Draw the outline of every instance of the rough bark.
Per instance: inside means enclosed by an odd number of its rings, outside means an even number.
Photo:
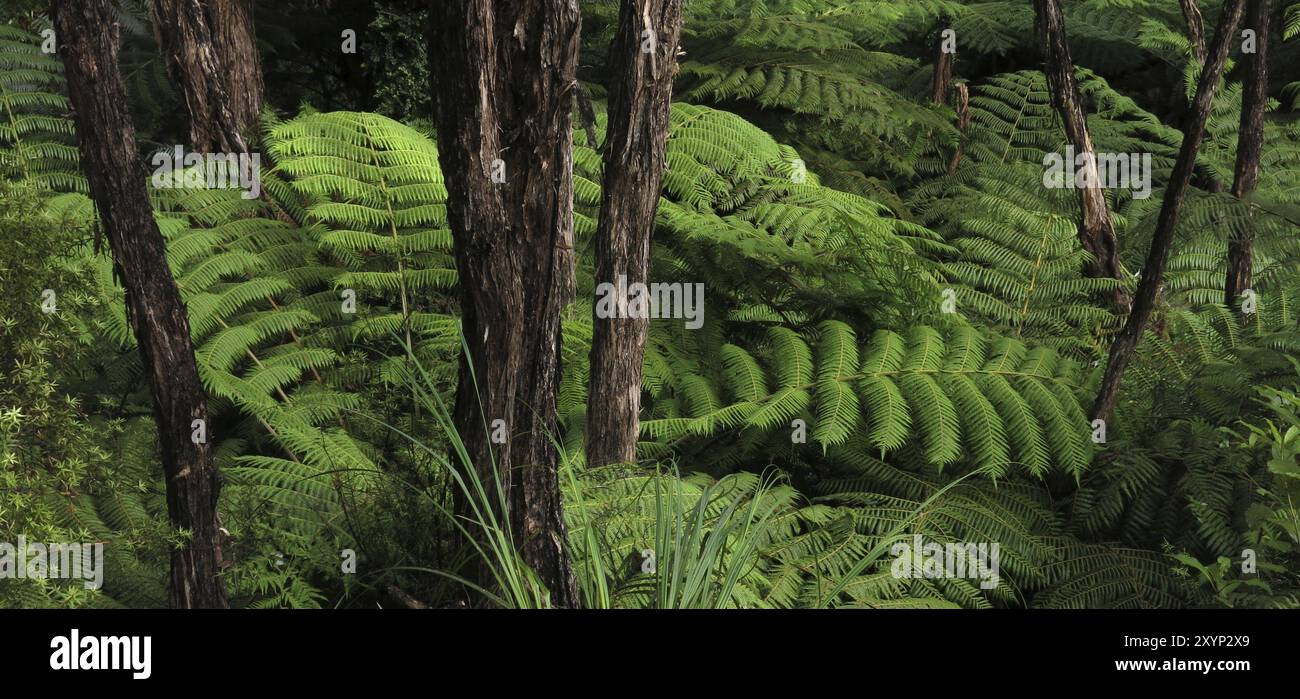
[[[1203,17],[1195,0],[1180,0],[1180,4],[1187,26],[1189,39],[1191,43],[1194,55],[1198,63],[1204,65],[1207,55],[1207,42],[1205,34]]]
[[[462,361],[453,420],[484,483],[500,482],[519,552],[549,589],[555,606],[577,606],[580,600],[566,547],[554,441],[558,436],[555,399],[560,377],[561,313],[574,295],[572,143],[570,109],[573,100],[579,33],[577,0],[431,0],[430,60],[434,101],[438,106],[439,156],[449,194],[448,211],[459,278],[462,324],[468,354]],[[490,444],[493,420],[503,420],[508,437],[504,444]],[[504,183],[493,183],[494,160],[504,164]]]
[[[1044,52],[1045,72],[1049,82],[1054,106],[1062,120],[1066,136],[1076,154],[1088,157],[1095,168],[1094,147],[1086,124],[1086,114],[1079,91],[1065,31],[1063,17],[1059,0],[1034,0],[1038,38]],[[1078,228],[1080,244],[1093,258],[1084,271],[1089,277],[1123,279],[1116,233],[1098,177],[1092,176],[1088,186],[1079,189],[1082,216]],[[1118,313],[1128,313],[1132,303],[1127,293],[1119,286],[1108,295],[1111,304]]]
[[[947,104],[948,94],[952,87],[953,77],[953,66],[956,54],[944,51],[944,43],[943,32],[950,27],[948,21],[942,21],[938,27],[934,73],[932,81],[932,104],[938,105]]]
[[[192,441],[191,420],[207,420],[206,399],[195,362],[185,306],[167,264],[165,242],[155,222],[145,186],[146,172],[137,157],[135,133],[118,67],[119,27],[109,0],[53,0],[51,6],[79,140],[82,165],[110,247],[116,270],[125,288],[128,320],[136,338],[153,400],[171,525],[190,534],[184,545],[172,551],[169,599],[174,608],[222,608],[228,606],[224,585],[218,576],[221,559],[216,508],[220,483],[209,444]]]
[[[1268,100],[1268,50],[1271,27],[1271,0],[1250,0],[1245,26],[1256,32],[1256,52],[1246,59],[1241,115],[1232,194],[1240,199],[1248,198],[1256,189],[1260,173],[1260,162],[1264,133],[1264,114]],[[1252,283],[1254,224],[1249,217],[1244,228],[1231,234],[1228,246],[1225,292],[1225,304],[1231,307]]]
[[[1180,0],[1180,4],[1185,20],[1194,60],[1203,67],[1207,56],[1207,40],[1205,34],[1203,17],[1195,0]],[[1193,173],[1193,184],[1211,193],[1220,193],[1224,191],[1223,184],[1214,173],[1208,170],[1203,170]],[[1177,104],[1179,108],[1174,113],[1181,119],[1185,119],[1190,107],[1182,96],[1182,89],[1176,89],[1174,94],[1178,97]],[[1183,84],[1179,80],[1178,85]]]
[[[623,0],[610,60],[611,73],[601,207],[595,247],[597,283],[618,284],[619,277],[625,277],[628,285],[647,282],[651,240],[665,166],[673,79],[676,68],[676,52],[682,20],[682,0]],[[648,318],[600,318],[593,312],[593,333],[586,433],[586,453],[589,466],[636,461],[643,362]],[[643,52],[643,32],[648,30],[655,39],[652,52]]]
[[[1132,310],[1124,327],[1112,343],[1102,384],[1092,410],[1093,419],[1109,420],[1115,406],[1123,373],[1132,359],[1152,313],[1163,278],[1170,247],[1179,218],[1181,205],[1192,177],[1197,153],[1204,136],[1204,130],[1225,66],[1230,43],[1234,38],[1245,0],[1227,0],[1209,54],[1208,62],[1200,78],[1191,111],[1183,128],[1183,141],[1167,187],[1147,258],[1138,287]]]
[[[153,0],[151,6],[156,37],[165,56],[169,74],[180,90],[189,116],[189,146],[198,152],[248,152],[244,134],[256,125],[263,99],[263,82],[250,9],[244,0]]]

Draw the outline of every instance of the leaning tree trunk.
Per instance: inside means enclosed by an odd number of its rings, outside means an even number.
[[[1122,375],[1133,357],[1154,308],[1156,297],[1162,282],[1170,247],[1179,218],[1181,205],[1192,176],[1197,154],[1204,135],[1204,130],[1225,65],[1230,45],[1241,17],[1244,0],[1228,0],[1223,10],[1207,63],[1200,78],[1192,108],[1183,130],[1183,141],[1167,187],[1146,262],[1143,270],[1132,310],[1125,325],[1112,344],[1102,384],[1092,410],[1093,419],[1109,420],[1118,396]]]
[[[1180,0],[1180,4],[1187,28],[1189,42],[1191,46],[1193,57],[1198,65],[1204,67],[1208,50],[1203,17],[1195,0]],[[1224,185],[1210,169],[1193,173],[1193,184],[1211,193],[1220,193],[1224,191]],[[1191,109],[1185,100],[1182,89],[1178,89],[1174,91],[1178,97],[1177,104],[1179,108],[1175,112],[1180,120],[1188,118],[1184,115]],[[1182,84],[1181,79],[1177,85]]]
[[[469,355],[462,359],[454,419],[475,468],[486,483],[501,483],[508,515],[522,558],[549,588],[553,604],[567,607],[579,604],[576,582],[566,550],[566,534],[558,486],[556,398],[560,375],[561,314],[574,295],[572,134],[570,128],[579,34],[579,12],[575,0],[429,0],[433,26],[430,45],[433,96],[438,108],[438,148],[448,195],[448,212],[459,276],[462,328]],[[503,432],[503,444],[490,439]]]
[[[663,176],[677,46],[682,20],[682,0],[623,0],[610,59],[611,77],[604,163],[602,202],[595,246],[597,282],[619,286],[619,277],[625,277],[627,285],[647,282],[650,247]],[[593,333],[586,433],[587,463],[595,466],[636,461],[642,372],[648,318],[600,318],[593,309]]]
[[[1094,146],[1087,128],[1086,115],[1078,87],[1066,36],[1063,17],[1059,0],[1034,0],[1037,32],[1044,54],[1045,68],[1054,105],[1062,120],[1066,135],[1076,154],[1085,156],[1093,172],[1086,186],[1079,189],[1082,218],[1077,231],[1081,246],[1093,256],[1085,271],[1089,277],[1123,279],[1116,233],[1096,170]],[[1111,306],[1120,313],[1128,313],[1132,301],[1120,285],[1110,295]],[[1066,167],[1074,167],[1074,163],[1066,163]]]
[[[52,12],[79,139],[81,159],[102,224],[109,241],[115,268],[125,287],[127,315],[137,342],[153,398],[171,525],[190,534],[183,545],[172,551],[169,601],[174,608],[221,608],[228,607],[224,585],[218,576],[221,555],[218,542],[217,501],[220,481],[206,439],[193,439],[192,420],[207,422],[205,393],[197,371],[185,307],[167,263],[165,243],[153,216],[145,185],[146,173],[137,157],[135,135],[118,66],[119,27],[109,0],[52,0]]]
[[[168,71],[180,90],[189,116],[189,146],[199,152],[248,152],[244,134],[256,124],[263,101],[263,83],[251,12],[244,0],[153,0],[151,7],[156,37],[166,59]]]
[[[1203,17],[1195,0],[1180,0],[1180,5],[1188,30],[1188,36],[1196,61],[1203,66],[1207,56],[1207,41],[1205,35]]]
[[[1264,114],[1268,100],[1268,50],[1271,27],[1271,0],[1251,0],[1245,25],[1256,33],[1256,52],[1247,59],[1238,138],[1238,147],[1232,194],[1240,199],[1246,199],[1255,191],[1260,173],[1260,162],[1264,133]],[[1228,247],[1225,292],[1225,305],[1231,307],[1252,283],[1254,223],[1253,216],[1248,214],[1244,227],[1231,233]]]

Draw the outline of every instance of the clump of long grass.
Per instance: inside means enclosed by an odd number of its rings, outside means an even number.
[[[488,587],[455,572],[408,565],[405,569],[429,572],[458,582],[479,595],[490,604],[504,608],[533,609],[552,607],[549,592],[538,576],[520,555],[510,523],[507,499],[495,454],[490,453],[489,469],[491,476],[486,483],[475,465],[434,380],[408,345],[404,343],[408,356],[406,381],[416,407],[433,419],[445,438],[445,451],[434,448],[391,424],[382,424],[428,455],[445,473],[458,490],[468,511],[461,513],[450,512],[437,499],[429,498],[446,517],[487,575],[479,576],[492,584]]]
[[[682,478],[673,465],[649,467],[633,467],[626,480],[636,484],[623,500],[626,511],[597,511],[588,500],[587,489],[590,484],[576,476],[574,467],[565,468],[568,479],[566,508],[582,594],[589,607],[633,606],[666,609],[737,607],[737,585],[759,564],[762,547],[771,540],[771,524],[786,499],[776,495],[779,479],[765,475],[751,492],[738,496],[721,482],[708,482],[700,488]],[[607,536],[611,521],[640,522],[645,515],[630,510],[650,501],[646,531],[620,532],[617,541]]]

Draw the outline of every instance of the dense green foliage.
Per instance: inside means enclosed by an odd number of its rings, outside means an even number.
[[[1057,607],[1298,606],[1300,529],[1295,501],[1300,451],[1300,283],[1300,119],[1300,88],[1275,79],[1259,192],[1248,201],[1196,188],[1189,197],[1158,308],[1102,444],[1086,415],[1117,320],[1101,301],[1102,291],[1135,281],[1084,278],[1076,192],[1042,187],[1043,157],[1067,143],[1037,64],[1029,2],[935,0],[707,0],[689,2],[650,278],[706,287],[703,327],[653,320],[646,347],[640,464],[588,469],[582,454],[594,286],[591,244],[600,205],[601,153],[574,116],[578,298],[565,314],[560,408],[566,517],[585,604],[595,607]],[[233,190],[150,189],[171,266],[187,305],[224,485],[221,506],[232,600],[244,606],[327,606],[539,602],[511,561],[500,562],[502,589],[481,596],[450,577],[471,564],[448,514],[458,487],[455,437],[446,419],[460,354],[451,236],[418,36],[402,2],[346,3],[312,29],[291,26],[293,4],[259,11],[270,106],[259,139],[263,196],[249,201]],[[41,19],[33,9],[0,26],[0,393],[0,540],[105,541],[109,556],[103,591],[44,581],[0,579],[0,606],[162,605],[169,541],[147,391],[110,259],[98,247],[56,60],[39,52]],[[1174,127],[1195,70],[1176,1],[1077,0],[1065,9],[1097,150],[1153,154],[1151,198],[1108,190],[1127,270],[1141,268],[1181,133]],[[182,139],[153,56],[146,15],[127,3],[124,66],[145,148]],[[901,578],[891,573],[890,544],[919,535],[934,543],[998,542],[1002,577],[987,590],[970,578]],[[957,78],[970,87],[970,126],[959,130],[953,109],[928,100],[934,45],[941,20],[958,34]],[[1228,232],[1254,225],[1257,311],[1245,316],[1221,303]],[[1197,165],[1203,174],[1231,181],[1241,89],[1230,71]],[[596,135],[603,138],[604,59],[617,3],[584,2],[583,78],[597,103]],[[341,64],[336,29],[354,21],[378,49]],[[1276,42],[1275,65],[1293,65],[1300,41]],[[1281,34],[1300,34],[1300,6],[1286,6]],[[311,60],[342,68],[301,87]],[[55,311],[42,309],[44,289],[57,292]],[[1209,25],[1219,3],[1201,2]]]

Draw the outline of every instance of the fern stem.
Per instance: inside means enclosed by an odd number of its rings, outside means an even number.
[[[0,95],[3,99],[5,110],[8,116],[13,132],[14,146],[17,152],[17,160],[22,169],[23,179],[27,179],[30,175],[27,163],[27,159],[23,154],[23,144],[19,134],[18,124],[12,108],[11,99],[7,90],[5,89],[3,81],[0,81]]]

